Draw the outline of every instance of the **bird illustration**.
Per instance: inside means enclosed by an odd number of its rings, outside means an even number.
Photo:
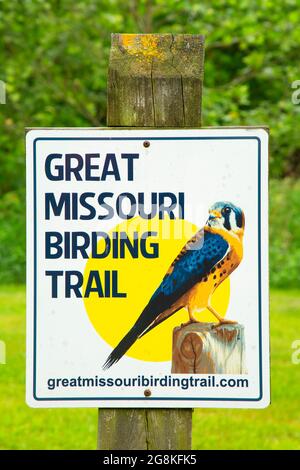
[[[165,276],[141,314],[131,329],[111,353],[104,364],[102,369],[107,369],[120,360],[137,339],[141,337],[182,308],[187,308],[189,316],[189,322],[197,322],[196,314],[207,308],[218,320],[217,326],[226,323],[237,323],[223,318],[219,314],[211,305],[211,298],[214,291],[239,265],[243,257],[243,239],[245,223],[245,218],[242,209],[229,202],[222,201],[214,204],[209,211],[209,216],[204,228],[198,231],[186,244],[170,266]]]

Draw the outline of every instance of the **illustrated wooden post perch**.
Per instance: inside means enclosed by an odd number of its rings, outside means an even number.
[[[238,324],[225,324],[220,326],[210,323],[193,323],[173,329],[173,344],[172,373],[223,374],[242,374],[247,373],[245,363],[245,350],[244,327]]]
[[[201,124],[201,106],[204,53],[204,37],[199,35],[147,34],[143,35],[123,34],[113,34],[109,65],[108,82],[108,104],[107,123],[109,127],[151,127],[155,128],[166,127],[187,127],[198,128]],[[98,448],[110,450],[144,450],[191,449],[192,409],[99,409]]]

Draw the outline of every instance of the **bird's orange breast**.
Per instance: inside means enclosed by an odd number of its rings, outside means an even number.
[[[210,298],[214,291],[236,268],[240,264],[241,258],[236,252],[235,250],[231,250],[210,272],[208,276],[203,279],[194,286],[183,296],[182,300],[185,306],[192,311],[199,311],[205,309],[210,302]]]

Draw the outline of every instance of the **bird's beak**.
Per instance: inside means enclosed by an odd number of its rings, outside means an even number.
[[[219,211],[213,210],[209,212],[209,219],[207,220],[212,220],[217,218],[221,218],[221,213]]]
[[[209,211],[209,216],[207,222],[208,225],[210,225],[212,221],[213,221],[218,218],[221,218],[221,213],[219,211],[213,210],[211,211]]]

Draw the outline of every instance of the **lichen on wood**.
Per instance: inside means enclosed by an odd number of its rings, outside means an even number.
[[[147,35],[137,34],[113,34],[109,66],[108,95],[108,113],[107,120],[109,126],[124,126],[124,120],[127,126],[142,127],[201,127],[201,109],[204,51],[204,38],[200,35],[193,35],[151,34]]]

